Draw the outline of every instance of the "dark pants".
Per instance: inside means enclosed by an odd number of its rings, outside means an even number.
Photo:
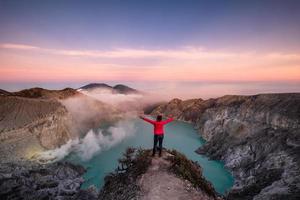
[[[159,144],[159,154],[161,157],[162,148],[162,144],[164,136],[165,135],[154,135],[154,141],[153,150],[153,154],[154,156],[156,151],[157,145],[158,142]]]

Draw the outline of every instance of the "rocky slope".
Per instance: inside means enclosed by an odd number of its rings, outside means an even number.
[[[98,196],[100,200],[112,199],[117,200],[131,199],[150,200],[186,199],[197,200],[203,200],[222,199],[215,191],[211,184],[203,178],[201,167],[195,163],[189,160],[183,155],[176,151],[163,151],[162,157],[151,157],[151,151],[149,150],[135,149],[129,148],[119,162],[119,166],[115,172],[106,177],[104,186]]]
[[[200,133],[208,142],[197,152],[205,154],[214,159],[219,159],[224,161],[226,166],[232,171],[235,178],[235,182],[233,187],[227,195],[228,199],[300,199],[300,193],[300,93],[294,93],[292,94],[263,94],[251,96],[225,96],[220,98],[204,100],[200,99],[194,99],[183,101],[179,99],[174,99],[168,103],[159,106],[151,112],[154,115],[159,114],[173,115],[175,118],[193,123]]]
[[[0,125],[0,132],[3,132],[11,130],[20,128],[26,126],[26,125],[57,111],[61,106],[60,102],[50,100],[38,99],[32,99],[19,97],[9,96],[7,97],[0,97],[0,120],[1,118]]]
[[[99,127],[100,123],[110,122],[118,117],[119,111],[106,104],[97,100],[80,93],[73,89],[69,88],[62,90],[48,90],[40,88],[33,88],[18,92],[10,93],[4,93],[0,97],[0,158],[0,162],[9,161],[13,161],[16,159],[27,159],[34,156],[35,152],[41,151],[45,149],[53,149],[65,144],[68,140],[86,133],[89,129]]]
[[[55,148],[67,142],[72,136],[71,128],[72,119],[66,108],[56,101],[43,99],[34,99],[12,96],[5,97],[0,97],[0,150],[1,154],[0,157],[2,162],[16,158],[26,158],[35,150],[41,150],[42,148],[51,149]]]

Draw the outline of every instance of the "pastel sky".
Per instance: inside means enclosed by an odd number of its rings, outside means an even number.
[[[13,84],[22,83],[69,83],[110,82],[131,83],[132,87],[146,86],[147,82],[190,83],[209,83],[220,84],[218,91],[222,91],[222,84],[256,83],[272,84],[275,89],[267,90],[250,90],[254,92],[300,92],[295,86],[300,84],[300,0],[251,0],[247,1],[221,0],[184,0],[180,1],[172,0],[136,0],[82,1],[50,0],[37,1],[0,0],[0,88],[11,89]],[[240,93],[232,89],[231,93]]]

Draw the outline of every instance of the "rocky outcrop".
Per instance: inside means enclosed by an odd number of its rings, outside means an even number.
[[[97,198],[97,192],[91,188],[87,191],[79,189],[84,180],[81,176],[85,171],[85,169],[79,166],[68,163],[58,163],[47,165],[38,165],[34,163],[28,163],[18,164],[18,165],[10,163],[11,164],[0,164],[0,199],[45,199],[87,199],[91,200]]]
[[[222,160],[225,162],[226,167],[230,168],[235,178],[235,183],[228,195],[228,199],[299,199],[300,195],[300,162],[300,93],[292,93],[290,94],[263,94],[251,96],[225,96],[220,98],[207,100],[195,99],[184,101],[178,99],[174,99],[168,103],[158,107],[151,113],[154,115],[161,113],[167,115],[172,114],[176,119],[192,122],[207,142],[198,152],[206,154],[212,158]]]
[[[124,157],[119,160],[119,166],[114,173],[112,173],[105,178],[105,184],[99,194],[99,199],[104,200],[108,199],[121,200],[129,199],[152,200],[186,199],[197,200],[205,200],[222,199],[222,197],[217,194],[211,184],[204,179],[201,167],[196,163],[187,159],[184,155],[174,150],[173,151],[165,150],[164,149],[162,157],[151,157],[151,150],[136,149],[130,148],[124,153]]]

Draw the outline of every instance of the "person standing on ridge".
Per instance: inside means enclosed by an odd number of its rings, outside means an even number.
[[[140,116],[140,118],[147,122],[151,123],[154,127],[154,140],[153,151],[152,156],[155,156],[157,145],[158,142],[159,144],[159,156],[161,156],[162,152],[162,144],[164,136],[164,125],[174,120],[173,117],[170,117],[170,118],[166,120],[162,120],[162,115],[158,115],[156,119],[156,121],[152,120],[149,119],[144,117],[145,116]]]

